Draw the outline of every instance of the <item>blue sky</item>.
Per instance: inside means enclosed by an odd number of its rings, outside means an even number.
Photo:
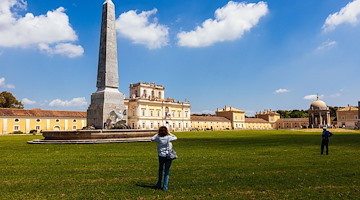
[[[248,116],[264,109],[307,109],[317,93],[329,106],[356,105],[359,99],[360,49],[360,0],[293,0],[248,1],[200,0],[113,0],[116,8],[120,86],[119,90],[129,96],[129,84],[139,82],[155,82],[166,87],[166,96],[182,101],[188,99],[192,106],[192,113],[211,112],[226,105],[245,110]],[[38,108],[56,110],[77,110],[86,111],[92,93],[96,91],[96,79],[102,0],[90,1],[76,0],[0,0],[0,90],[12,92],[18,99],[23,101],[26,109]]]

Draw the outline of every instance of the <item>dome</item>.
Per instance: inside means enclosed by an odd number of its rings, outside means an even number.
[[[318,99],[314,101],[311,103],[310,109],[327,109],[327,106],[325,102],[321,100]]]

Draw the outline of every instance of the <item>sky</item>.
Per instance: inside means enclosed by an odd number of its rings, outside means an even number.
[[[165,96],[181,101],[190,100],[192,113],[214,113],[215,109],[231,106],[245,111],[250,116],[265,109],[278,110],[307,109],[317,95],[330,106],[358,105],[360,90],[359,78],[360,68],[360,0],[279,0],[257,1],[195,0],[113,0],[115,6],[119,69],[119,90],[128,97],[130,83],[151,82],[165,86]],[[96,82],[102,5],[104,0],[87,1],[83,0],[0,0],[0,91],[9,91],[29,109],[37,108],[53,110],[67,110],[86,111],[90,101],[91,94],[96,91]]]

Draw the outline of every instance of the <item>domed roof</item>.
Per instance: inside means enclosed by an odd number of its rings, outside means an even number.
[[[327,107],[326,103],[318,98],[316,99],[318,100],[313,101],[311,104],[310,108],[313,109],[327,109]]]

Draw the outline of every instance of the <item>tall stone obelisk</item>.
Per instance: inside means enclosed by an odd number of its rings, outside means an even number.
[[[117,45],[115,23],[115,8],[114,3],[110,0],[106,0],[102,7],[102,16],[101,29],[100,42],[98,66],[97,83],[97,91],[91,95],[91,103],[87,111],[87,126],[95,126],[96,129],[102,129],[105,127],[105,123],[110,116],[110,111],[116,111],[125,110],[124,99],[124,95],[118,89],[119,86],[118,77]]]

